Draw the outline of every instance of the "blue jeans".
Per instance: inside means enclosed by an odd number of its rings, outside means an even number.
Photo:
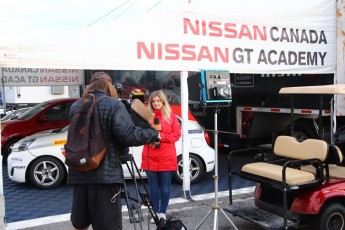
[[[158,213],[166,213],[170,197],[170,190],[172,178],[174,171],[168,171],[158,172],[150,171],[146,171],[147,178],[148,176],[150,198],[153,206],[154,211]]]

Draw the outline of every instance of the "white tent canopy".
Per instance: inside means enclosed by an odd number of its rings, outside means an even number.
[[[0,67],[71,69],[148,70],[183,71],[181,80],[182,100],[182,117],[187,117],[188,93],[187,86],[186,71],[196,71],[202,69],[225,70],[238,73],[287,73],[291,74],[306,73],[335,73],[336,67],[336,1],[322,0],[291,0],[287,1],[267,0],[212,0],[195,0],[179,11],[154,13],[147,14],[107,23],[12,44],[0,44]],[[186,141],[184,141],[183,161],[188,163],[188,151]],[[184,137],[188,134],[187,130],[183,130]]]
[[[253,0],[233,1],[227,0],[205,1],[200,0],[187,5],[181,11],[153,13],[88,27],[26,41],[16,44],[0,45],[0,67],[29,67],[72,69],[170,70],[175,71],[189,71],[202,69],[220,69],[240,73],[330,73],[335,72],[336,53],[335,1],[317,0],[313,1],[305,0],[295,0],[285,1],[267,0],[257,1]]]

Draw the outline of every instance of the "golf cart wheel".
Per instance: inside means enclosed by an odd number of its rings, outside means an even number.
[[[191,154],[190,153],[189,160],[189,167],[190,179],[190,183],[193,184],[199,181],[203,176],[205,172],[205,168],[202,161],[198,156]],[[174,181],[180,184],[184,183],[183,182],[183,166],[182,155],[178,156],[178,168],[176,172],[174,173],[173,177]]]
[[[316,216],[316,218],[312,220],[313,224],[314,224],[312,229],[319,230],[340,230],[345,229],[345,208],[343,204],[332,202],[334,203],[325,204],[327,205],[322,208],[321,213]]]
[[[64,165],[58,160],[52,157],[48,157],[44,156],[46,157],[41,157],[37,159],[32,163],[30,167],[29,176],[31,184],[39,188],[46,189],[50,189],[59,186],[63,181],[65,176],[65,172]]]

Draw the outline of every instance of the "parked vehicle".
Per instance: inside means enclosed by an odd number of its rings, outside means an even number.
[[[66,143],[67,139],[68,128],[51,130],[39,133],[27,137],[14,144],[12,153],[8,156],[8,172],[9,178],[13,181],[21,183],[28,182],[37,187],[45,189],[53,188],[61,184],[66,178],[68,167],[64,164],[65,156],[64,144]],[[190,137],[189,149],[190,155],[190,177],[191,183],[196,183],[203,177],[206,172],[211,172],[214,168],[215,154],[214,150],[207,143],[204,135],[207,135],[202,127],[195,121],[188,121],[188,129]],[[174,180],[179,183],[182,183],[183,179],[182,152],[182,137],[176,143],[178,163],[178,169],[174,176]],[[129,148],[138,167],[141,165],[141,154],[143,146]],[[131,178],[131,176],[125,163],[123,167],[125,178]],[[141,176],[145,176],[144,171]]]
[[[77,100],[76,98],[63,98],[59,99],[55,99],[43,102],[33,107],[15,120],[9,120],[1,122],[1,150],[4,160],[6,160],[8,155],[9,154],[14,143],[25,137],[41,131],[54,129],[58,128],[62,128],[69,124],[69,114],[70,108],[73,102]]]
[[[229,163],[231,167],[231,155],[239,154],[257,153],[257,161],[245,165],[235,173],[229,167],[230,184],[229,188],[230,194],[230,206],[224,210],[245,219],[265,229],[287,229],[303,227],[308,227],[308,229],[325,230],[335,229],[340,230],[345,228],[345,172],[343,152],[339,149],[340,140],[344,143],[344,134],[327,135],[320,133],[319,139],[298,140],[293,134],[293,121],[290,136],[279,136],[274,143],[273,151],[274,156],[260,148],[255,148],[232,151],[229,156]],[[237,202],[232,202],[231,183],[231,175],[238,175],[245,179],[257,182],[253,199]],[[345,85],[323,85],[325,86],[297,87],[291,87],[283,88],[279,93],[290,94],[326,94],[331,96],[335,94],[345,95]],[[335,102],[331,99],[330,103],[326,103],[331,112]],[[294,116],[293,103],[290,111]],[[328,117],[333,121],[332,113]],[[333,123],[328,123],[332,129]],[[321,110],[319,116],[322,116]]]
[[[274,136],[287,134],[289,132],[290,116],[290,98],[285,95],[280,95],[279,90],[283,87],[303,86],[312,85],[324,85],[331,84],[335,81],[334,74],[316,74],[312,75],[294,74],[242,74],[230,73],[230,79],[232,86],[232,103],[230,107],[226,108],[220,108],[219,117],[219,144],[225,147],[236,148],[252,146],[256,146],[259,144],[271,143]],[[318,114],[319,112],[319,99],[318,95],[312,95],[304,96],[296,95],[295,106],[295,134],[303,138],[316,138],[320,130]],[[205,108],[195,104],[189,107],[192,112],[206,129],[213,129],[213,119],[214,110],[211,108]],[[193,80],[199,76],[195,75],[188,78],[188,84],[190,99],[195,99],[200,97],[200,93]],[[344,111],[338,111],[337,123],[345,125]],[[323,115],[324,124],[328,119],[329,111],[324,103],[323,108]],[[338,100],[337,108],[342,109],[343,100]]]
[[[24,113],[30,109],[32,108],[30,107],[25,107],[27,108],[22,108],[15,110],[13,110],[9,112],[2,118],[1,117],[1,121],[10,120],[15,120]]]
[[[340,84],[344,83],[345,69],[344,28],[344,18],[345,12],[344,1],[336,1],[337,5],[335,18],[336,22],[333,26],[337,28],[336,40],[335,41],[337,47],[335,59],[337,65],[335,70],[330,70],[321,74],[292,74],[247,73],[236,73],[230,69],[230,78],[232,85],[232,104],[230,108],[224,108],[220,109],[219,124],[219,143],[225,147],[236,148],[241,147],[256,146],[259,144],[270,143],[275,136],[285,134],[289,132],[290,113],[289,104],[290,99],[283,95],[278,94],[281,87],[306,86],[333,84],[335,83]],[[295,134],[302,138],[316,138],[322,127],[319,127],[319,120],[317,116],[319,108],[318,95],[310,95],[307,97],[301,97],[296,95],[295,106],[295,122]],[[197,116],[203,126],[207,129],[213,129],[212,116],[213,118],[213,108],[205,109],[194,104],[191,108],[193,114]],[[338,127],[345,125],[345,101],[343,96],[338,96],[336,106]],[[195,93],[195,98],[200,98],[200,90],[198,84],[188,84],[190,98]],[[322,119],[327,120],[329,112],[326,108],[324,103]],[[193,80],[189,76],[188,81]]]

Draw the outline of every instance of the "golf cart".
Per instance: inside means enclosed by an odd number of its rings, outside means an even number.
[[[341,136],[327,135],[320,129],[319,139],[298,139],[293,132],[293,119],[294,107],[292,98],[291,109],[291,129],[290,135],[280,135],[273,142],[271,150],[262,147],[232,151],[229,155],[229,191],[230,205],[224,210],[251,222],[264,229],[292,229],[301,228],[325,230],[332,229],[345,229],[345,168],[341,164],[343,160],[343,153],[334,141],[343,140]],[[329,116],[330,120],[328,132],[332,133],[334,121],[333,112],[334,94],[345,94],[345,85],[325,85],[323,86],[288,87],[280,89],[280,94],[316,94],[322,96],[328,95],[331,99]],[[232,176],[237,176],[257,183],[252,199],[232,202]],[[246,154],[250,152],[256,155],[252,163],[245,164],[240,170],[234,171],[231,166],[232,157],[237,154]],[[322,106],[320,106],[319,115],[319,121],[322,125]]]

